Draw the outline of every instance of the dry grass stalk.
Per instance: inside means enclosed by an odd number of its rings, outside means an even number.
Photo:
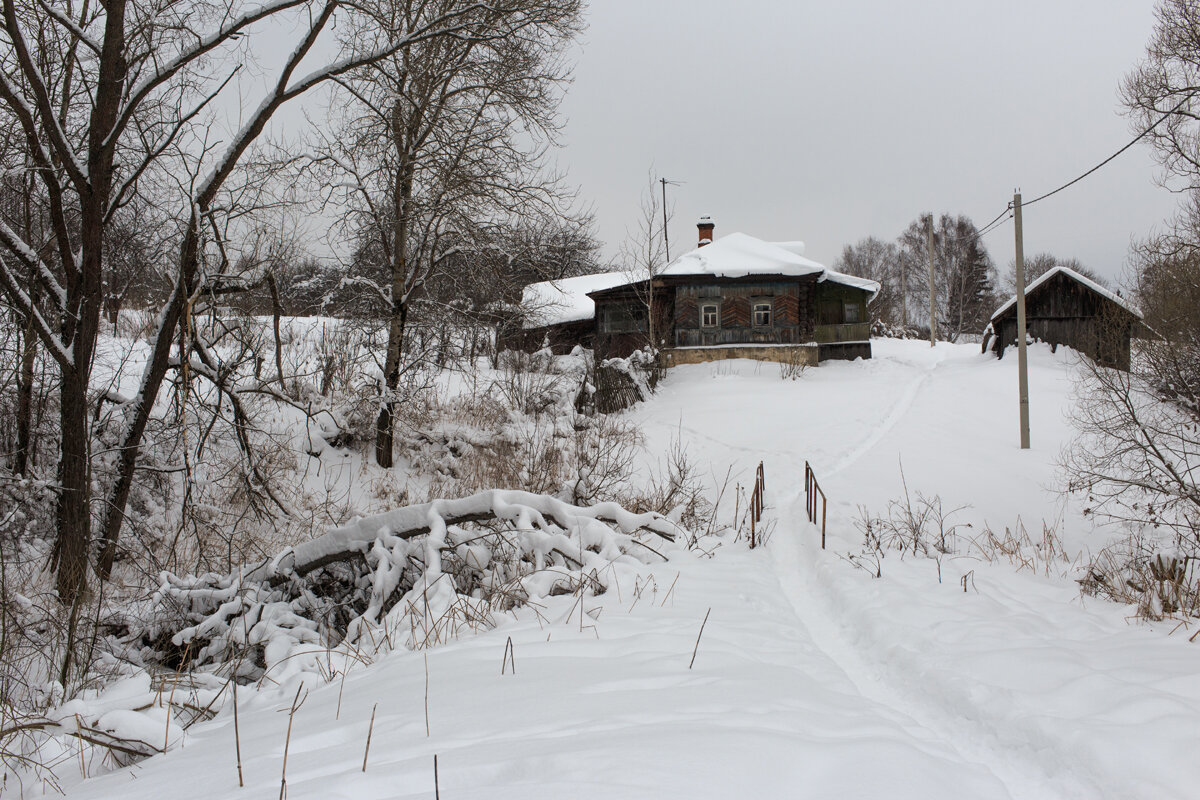
[[[377,708],[377,702],[373,707],[367,736],[362,767],[362,770],[365,774],[373,730],[373,725]]]
[[[689,664],[689,670],[692,669],[698,650],[699,643],[711,611],[711,606],[706,613],[696,640],[691,660]]]
[[[297,692],[290,709],[286,736],[281,775],[281,783],[279,800],[285,800],[286,796],[286,772],[288,753],[290,745],[290,737],[295,713],[303,702],[301,698],[301,692],[303,689],[303,683],[297,688]]]
[[[502,675],[506,674],[506,666],[511,662],[513,673],[515,676],[515,650],[511,636],[507,640],[502,660]]]
[[[233,683],[233,710],[235,737],[235,748],[239,787],[244,787],[244,781],[242,761],[240,746],[240,732],[238,710],[237,685],[236,680]]]

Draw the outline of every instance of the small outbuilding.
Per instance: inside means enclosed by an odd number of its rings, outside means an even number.
[[[1056,346],[1065,345],[1087,355],[1100,365],[1126,370],[1130,368],[1130,340],[1141,323],[1141,314],[1119,295],[1069,268],[1057,265],[1029,284],[1026,290],[1026,322],[1029,338]],[[1006,348],[1017,343],[1017,312],[1015,295],[994,313],[983,335],[983,351],[990,349],[1001,359]]]

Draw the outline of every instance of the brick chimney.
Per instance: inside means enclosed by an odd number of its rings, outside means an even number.
[[[709,215],[703,215],[697,223],[699,238],[698,246],[702,247],[713,242],[713,237],[714,223]]]

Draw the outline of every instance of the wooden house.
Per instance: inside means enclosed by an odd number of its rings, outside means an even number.
[[[1054,347],[1065,345],[1087,355],[1101,365],[1128,370],[1130,365],[1130,339],[1141,324],[1141,315],[1121,297],[1067,267],[1057,266],[1030,283],[1026,289],[1026,314],[1027,334],[1034,340],[1049,343]],[[1015,345],[1017,339],[1016,296],[996,310],[984,332],[983,351],[990,349],[999,357],[1003,357],[1005,348]]]
[[[591,341],[598,357],[624,356],[651,343],[660,350],[667,365],[733,358],[746,358],[814,364],[832,358],[870,358],[868,303],[878,290],[877,283],[836,272],[803,257],[803,242],[771,243],[738,233],[712,241],[713,222],[706,218],[699,223],[700,245],[651,277],[625,273],[607,273],[608,277],[586,276],[600,284],[586,292],[591,310],[564,281],[553,290],[537,285],[526,289],[526,298],[531,305],[557,291],[565,291],[556,306],[569,312],[546,324],[546,317],[535,317],[549,342],[564,324],[577,323],[590,309],[593,322]]]

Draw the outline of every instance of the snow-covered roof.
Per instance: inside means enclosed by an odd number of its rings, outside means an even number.
[[[620,286],[631,282],[629,274],[621,272],[608,272],[530,284],[523,289],[521,306],[526,311],[523,327],[527,329],[594,318],[595,306],[588,293]]]
[[[828,281],[868,291],[874,296],[881,288],[877,282],[837,272],[802,256],[805,242],[797,241],[772,243],[741,233],[731,233],[706,246],[697,248],[675,259],[658,276],[704,275],[727,278],[737,278],[755,275],[818,276],[818,281]],[[527,329],[589,319],[595,316],[595,306],[588,294],[638,282],[645,279],[626,272],[616,271],[532,284],[523,289],[522,306],[526,313],[523,325]]]
[[[818,281],[827,281],[865,290],[870,292],[871,296],[868,301],[873,300],[878,293],[881,287],[879,282],[842,273],[829,269],[827,269]]]
[[[801,241],[788,241],[786,242],[773,242],[773,244],[795,254],[795,255],[804,256],[806,247],[805,242]]]
[[[1057,274],[1064,274],[1115,303],[1138,318],[1142,318],[1141,313],[1123,298],[1092,280],[1065,266],[1055,266],[1027,285],[1025,292],[1027,296],[1034,290]],[[1014,295],[996,310],[991,317],[993,321],[1013,307],[1016,303],[1018,298]]]
[[[735,278],[753,275],[776,275],[799,276],[826,272],[825,267],[819,263],[809,260],[781,245],[764,241],[742,233],[733,233],[718,239],[711,244],[693,250],[677,258],[662,271],[661,275],[709,275],[719,277]]]

